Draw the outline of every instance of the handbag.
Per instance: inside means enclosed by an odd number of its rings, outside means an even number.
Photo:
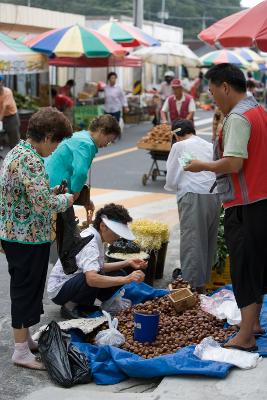
[[[80,192],[79,197],[75,200],[74,205],[85,206],[83,207],[88,208],[90,204],[90,188],[89,186],[85,184]]]

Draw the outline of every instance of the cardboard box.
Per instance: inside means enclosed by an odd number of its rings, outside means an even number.
[[[174,308],[175,308],[177,312],[181,312],[191,308],[196,304],[196,299],[190,289],[186,288],[181,288],[183,289],[178,289],[172,292],[169,296],[171,302]]]

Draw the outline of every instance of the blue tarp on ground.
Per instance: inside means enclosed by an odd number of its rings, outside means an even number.
[[[230,364],[211,361],[204,361],[197,358],[193,353],[195,346],[188,346],[180,350],[173,354],[162,356],[151,359],[144,359],[137,355],[112,346],[96,346],[83,342],[83,337],[76,332],[72,332],[72,341],[87,357],[91,365],[93,377],[95,383],[105,385],[118,383],[130,377],[141,378],[146,378],[171,375],[190,375],[194,374],[220,378],[224,378],[233,366]],[[132,283],[125,286],[125,296],[135,304],[149,300],[153,298],[162,296],[167,294],[168,290],[159,289],[155,289],[150,286],[143,283],[141,284]],[[262,356],[267,356],[267,335],[257,338],[258,351]],[[267,299],[265,299],[262,311],[262,326],[267,329]]]

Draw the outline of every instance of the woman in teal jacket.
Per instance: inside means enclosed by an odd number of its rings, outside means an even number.
[[[119,137],[121,133],[119,125],[115,118],[108,114],[97,117],[93,120],[88,131],[84,130],[79,132],[74,133],[72,137],[63,141],[52,155],[47,160],[45,166],[48,174],[51,188],[60,185],[63,180],[67,180],[68,191],[74,194],[74,198],[78,197],[80,192],[87,180],[88,172],[93,159],[98,151],[98,148],[106,147],[111,142],[115,141],[115,139]]]

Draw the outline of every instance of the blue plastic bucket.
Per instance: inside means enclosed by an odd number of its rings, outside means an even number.
[[[138,312],[134,312],[134,340],[136,340],[142,343],[147,342],[155,342],[158,331],[159,319],[160,317],[159,312],[151,314],[149,314]]]

